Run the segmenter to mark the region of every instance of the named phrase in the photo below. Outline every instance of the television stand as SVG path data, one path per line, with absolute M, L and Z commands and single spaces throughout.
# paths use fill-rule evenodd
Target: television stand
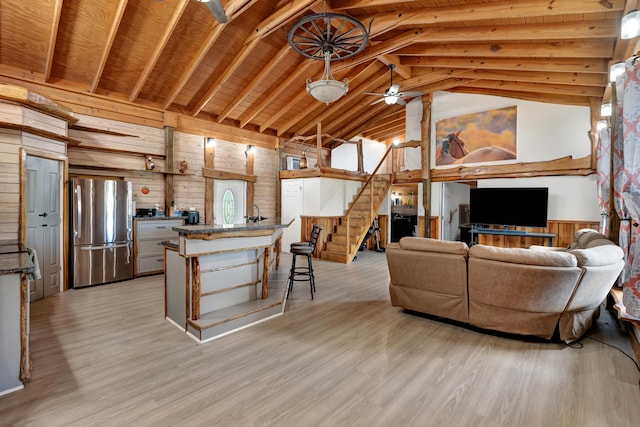
M 553 238 L 557 235 L 553 233 L 544 233 L 524 231 L 519 230 L 499 229 L 493 229 L 473 226 L 469 232 L 471 237 L 471 245 L 478 244 L 477 235 L 483 234 L 490 235 L 504 235 L 509 236 L 528 237 L 548 239 L 548 246 L 553 246 Z

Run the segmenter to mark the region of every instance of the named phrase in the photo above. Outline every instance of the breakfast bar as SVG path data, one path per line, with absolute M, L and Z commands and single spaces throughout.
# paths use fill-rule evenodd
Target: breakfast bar
M 172 228 L 178 233 L 178 239 L 164 243 L 165 249 L 165 317 L 199 342 L 208 341 L 238 329 L 283 313 L 286 287 L 282 280 L 271 284 L 270 275 L 278 271 L 283 230 L 293 223 L 292 219 L 276 218 L 262 221 L 225 225 L 190 225 Z

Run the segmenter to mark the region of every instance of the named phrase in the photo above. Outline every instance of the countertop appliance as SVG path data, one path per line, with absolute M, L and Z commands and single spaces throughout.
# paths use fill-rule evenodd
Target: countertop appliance
M 136 215 L 134 215 L 138 218 L 147 217 L 155 217 L 156 215 L 156 209 L 154 208 L 137 208 L 136 211 Z
M 184 217 L 186 217 L 185 223 L 188 225 L 195 225 L 199 224 L 199 212 L 197 211 L 184 211 L 183 216 Z
M 131 183 L 126 181 L 95 179 L 72 179 L 70 185 L 71 220 L 70 235 L 71 248 L 70 265 L 71 283 L 76 288 L 124 280 L 133 278 L 133 238 L 132 217 L 133 211 Z

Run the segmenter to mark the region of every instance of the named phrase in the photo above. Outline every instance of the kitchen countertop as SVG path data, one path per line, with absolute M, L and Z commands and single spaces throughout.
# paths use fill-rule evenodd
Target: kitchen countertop
M 0 240 L 0 275 L 13 274 L 17 274 L 21 273 L 25 274 L 32 273 L 35 269 L 35 267 L 31 261 L 26 251 L 26 248 L 18 240 Z
M 218 233 L 224 233 L 242 231 L 263 230 L 281 228 L 286 228 L 293 222 L 293 218 L 277 218 L 267 219 L 257 222 L 251 222 L 239 224 L 225 225 L 212 225 L 208 224 L 202 225 L 189 225 L 178 227 L 171 228 L 183 235 L 192 235 Z

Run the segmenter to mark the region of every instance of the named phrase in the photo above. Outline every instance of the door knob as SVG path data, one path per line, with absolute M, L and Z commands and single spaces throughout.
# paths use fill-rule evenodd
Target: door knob
M 46 217 L 48 216 L 46 212 L 43 213 L 38 215 L 38 216 L 43 217 L 47 218 Z

